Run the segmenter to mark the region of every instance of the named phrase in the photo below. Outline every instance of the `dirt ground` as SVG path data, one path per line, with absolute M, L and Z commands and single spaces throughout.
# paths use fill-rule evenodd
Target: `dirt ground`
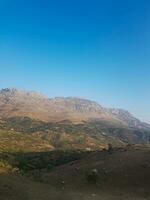
M 150 149 L 139 148 L 129 149 L 124 150 L 120 150 L 114 151 L 111 155 L 107 152 L 100 152 L 94 153 L 79 161 L 76 161 L 63 166 L 58 167 L 49 173 L 41 175 L 41 182 L 37 182 L 24 177 L 6 173 L 5 171 L 1 170 L 0 181 L 0 200 L 68 200 L 150 200 Z M 86 174 L 93 169 L 97 169 L 99 175 L 99 179 L 96 185 L 90 184 L 86 181 Z

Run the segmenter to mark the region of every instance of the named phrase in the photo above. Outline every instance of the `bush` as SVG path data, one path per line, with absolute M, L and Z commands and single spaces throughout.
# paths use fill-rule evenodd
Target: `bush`
M 0 167 L 7 169 L 7 170 L 11 170 L 12 168 L 12 167 L 6 160 L 0 159 Z
M 113 153 L 113 149 L 112 144 L 109 143 L 108 146 L 108 151 L 111 155 Z
M 86 178 L 88 183 L 93 184 L 97 184 L 97 183 L 99 179 L 99 175 L 97 169 L 93 169 L 87 176 Z

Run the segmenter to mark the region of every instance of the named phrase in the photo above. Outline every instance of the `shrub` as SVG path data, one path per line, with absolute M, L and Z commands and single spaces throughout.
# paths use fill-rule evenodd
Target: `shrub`
M 0 167 L 7 169 L 7 170 L 11 170 L 12 168 L 12 167 L 6 160 L 0 159 Z
M 113 153 L 113 149 L 112 144 L 109 143 L 108 146 L 108 151 L 111 155 Z
M 97 169 L 93 169 L 87 176 L 86 178 L 88 183 L 93 184 L 97 184 L 97 183 L 99 179 L 99 175 Z

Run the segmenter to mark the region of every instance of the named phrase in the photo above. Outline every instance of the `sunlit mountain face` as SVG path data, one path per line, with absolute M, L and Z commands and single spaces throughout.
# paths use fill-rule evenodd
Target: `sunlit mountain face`
M 32 119 L 39 120 L 47 122 L 59 122 L 64 120 L 68 120 L 74 123 L 80 123 L 84 121 L 108 121 L 108 122 L 132 128 L 145 129 L 149 129 L 150 125 L 144 123 L 137 119 L 133 116 L 127 111 L 122 109 L 109 108 L 105 108 L 95 102 L 90 100 L 73 97 L 68 97 L 66 98 L 62 97 L 58 97 L 51 99 L 41 94 L 42 93 L 20 90 L 16 89 L 2 89 L 0 92 L 0 115 L 2 118 L 19 117 L 29 117 Z

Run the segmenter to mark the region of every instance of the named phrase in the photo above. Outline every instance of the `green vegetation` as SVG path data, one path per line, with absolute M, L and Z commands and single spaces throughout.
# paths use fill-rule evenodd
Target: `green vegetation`
M 21 117 L 12 117 L 14 118 L 4 119 L 0 121 L 0 152 L 17 153 L 42 152 L 58 151 L 61 152 L 74 151 L 79 150 L 80 152 L 100 150 L 108 148 L 108 144 L 110 144 L 114 147 L 121 146 L 128 144 L 144 144 L 149 146 L 150 137 L 150 133 L 142 130 L 141 131 L 132 129 L 128 129 L 124 127 L 119 127 L 114 124 L 109 124 L 104 121 L 98 122 L 95 121 L 86 123 L 78 124 L 73 124 L 67 121 L 59 123 L 47 123 L 39 121 L 33 120 L 27 117 L 19 118 Z M 47 168 L 51 168 L 51 162 Z
M 4 168 L 9 171 L 15 172 L 38 177 L 38 176 L 43 170 L 46 172 L 50 171 L 57 166 L 63 165 L 67 163 L 79 160 L 84 157 L 88 154 L 93 151 L 97 151 L 108 148 L 108 152 L 112 154 L 113 148 L 123 146 L 127 144 L 139 143 L 139 144 L 143 143 L 149 146 L 150 134 L 149 132 L 136 130 L 132 129 L 128 129 L 125 127 L 118 127 L 114 124 L 109 124 L 104 121 L 98 122 L 95 121 L 91 122 L 87 122 L 80 124 L 73 124 L 67 121 L 59 123 L 47 123 L 30 119 L 26 117 L 22 118 L 16 117 L 14 118 L 4 119 L 0 121 L 0 168 Z M 97 182 L 97 175 L 90 174 L 86 177 L 88 182 Z
M 0 159 L 0 168 L 3 168 L 7 170 L 12 170 L 12 167 L 7 160 L 3 159 Z
M 67 150 L 70 149 L 80 149 L 84 150 L 89 147 L 92 150 L 100 149 L 102 148 L 106 148 L 108 143 L 110 143 L 114 146 L 120 146 L 124 144 L 132 144 L 137 143 L 150 144 L 150 132 L 144 130 L 140 130 L 130 129 L 126 127 L 113 123 L 109 123 L 104 121 L 98 122 L 99 121 L 87 122 L 80 124 L 73 124 L 70 122 L 66 121 L 59 123 L 48 123 L 36 120 L 33 120 L 27 117 L 12 117 L 14 118 L 4 119 L 0 121 L 0 127 L 1 129 L 0 134 L 2 134 L 1 132 L 5 131 L 2 137 L 7 136 L 11 139 L 17 141 L 17 137 L 20 142 L 24 138 L 27 148 L 22 143 L 22 149 L 20 145 L 19 147 L 19 142 L 16 146 L 17 150 L 23 150 L 32 151 L 33 148 L 35 152 L 36 151 L 55 149 Z M 31 140 L 31 145 L 29 143 Z M 11 146 L 9 144 L 9 149 Z M 35 146 L 35 148 L 31 146 Z
M 49 171 L 55 167 L 58 166 L 63 165 L 70 162 L 81 159 L 87 155 L 87 152 L 77 151 L 52 151 L 48 152 L 30 152 L 26 153 L 20 152 L 12 153 L 4 152 L 0 154 L 0 168 L 2 167 L 7 169 L 13 171 L 25 174 L 29 174 L 33 175 L 36 171 L 36 175 L 37 174 L 44 170 L 45 171 Z
M 51 150 L 52 148 L 52 147 L 49 143 L 44 140 L 40 140 L 42 139 L 39 137 L 34 137 L 34 135 L 25 134 L 23 133 L 14 131 L 0 130 L 0 152 L 31 152 L 29 151 L 33 152 Z

